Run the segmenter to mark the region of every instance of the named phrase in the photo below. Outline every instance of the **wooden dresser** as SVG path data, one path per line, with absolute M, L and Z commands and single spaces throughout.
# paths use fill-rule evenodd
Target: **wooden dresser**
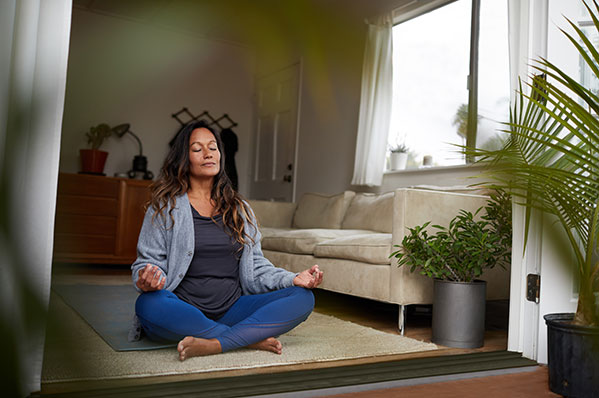
M 137 241 L 144 215 L 144 207 L 150 196 L 149 186 L 153 181 L 137 180 L 78 174 L 59 173 L 57 203 L 54 243 L 54 262 L 130 264 L 135 260 Z

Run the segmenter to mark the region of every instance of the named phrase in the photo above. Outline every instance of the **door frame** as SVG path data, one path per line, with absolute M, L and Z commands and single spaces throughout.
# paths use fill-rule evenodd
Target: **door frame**
M 513 213 L 513 236 L 510 293 L 510 305 L 508 339 L 508 350 L 520 352 L 526 357 L 547 364 L 547 330 L 543 316 L 548 313 L 563 312 L 572 312 L 576 310 L 577 296 L 572 276 L 563 265 L 563 257 L 552 241 L 554 222 L 540 217 L 531 219 L 526 250 L 524 253 L 525 230 L 525 212 L 523 207 L 515 205 Z M 536 59 L 540 56 L 547 58 L 548 54 L 549 22 L 549 0 L 510 0 L 510 17 L 518 16 L 519 28 L 518 59 L 518 76 L 529 76 L 532 71 L 526 60 Z M 535 302 L 527 301 L 527 275 L 531 273 L 540 275 L 539 299 Z
M 300 57 L 296 63 L 294 63 L 298 65 L 298 96 L 297 107 L 296 130 L 294 148 L 294 164 L 292 172 L 292 194 L 291 198 L 292 202 L 296 202 L 297 187 L 297 183 L 299 155 L 299 138 L 300 132 L 301 110 L 302 101 L 303 83 L 303 57 Z

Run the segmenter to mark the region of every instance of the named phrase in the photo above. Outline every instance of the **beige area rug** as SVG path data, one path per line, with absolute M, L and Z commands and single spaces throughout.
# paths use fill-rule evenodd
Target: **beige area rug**
M 50 313 L 56 321 L 49 328 L 42 374 L 42 383 L 93 380 L 102 380 L 184 374 L 209 372 L 330 361 L 434 350 L 438 348 L 434 344 L 422 342 L 402 336 L 383 332 L 314 312 L 306 321 L 290 332 L 279 337 L 284 347 L 281 355 L 255 350 L 243 349 L 212 356 L 191 358 L 183 362 L 178 361 L 178 354 L 175 348 L 146 351 L 116 352 L 97 335 L 82 318 L 62 301 L 59 296 L 52 294 Z

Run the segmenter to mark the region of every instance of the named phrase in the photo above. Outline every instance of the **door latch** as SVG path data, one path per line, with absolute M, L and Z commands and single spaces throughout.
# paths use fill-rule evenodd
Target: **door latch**
M 539 303 L 540 291 L 540 275 L 536 274 L 527 274 L 527 283 L 526 296 L 527 300 L 532 302 Z

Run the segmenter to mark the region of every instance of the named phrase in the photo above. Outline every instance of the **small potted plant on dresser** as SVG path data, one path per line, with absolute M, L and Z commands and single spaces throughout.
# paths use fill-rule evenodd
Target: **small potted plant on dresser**
M 80 149 L 81 167 L 81 172 L 87 174 L 104 175 L 103 170 L 108 154 L 108 152 L 100 150 L 99 149 L 105 139 L 109 137 L 112 133 L 110 126 L 104 123 L 102 123 L 94 127 L 92 126 L 86 134 L 88 144 L 91 146 L 91 149 Z
M 485 215 L 479 216 L 483 206 L 474 213 L 463 210 L 451 221 L 448 227 L 432 225 L 437 231 L 431 235 L 428 229 L 430 222 L 410 228 L 401 245 L 396 245 L 399 249 L 390 255 L 397 258 L 398 266 L 406 265 L 411 267 L 411 271 L 419 270 L 421 274 L 434 279 L 432 334 L 432 341 L 445 346 L 461 348 L 477 348 L 484 344 L 486 292 L 486 281 L 479 280 L 484 271 L 498 265 L 504 267 L 511 261 L 511 198 L 503 192 L 499 191 L 491 195 L 485 210 Z
M 390 148 L 390 166 L 391 170 L 402 170 L 406 168 L 408 157 L 408 150 L 407 146 L 403 144 L 399 144 Z

